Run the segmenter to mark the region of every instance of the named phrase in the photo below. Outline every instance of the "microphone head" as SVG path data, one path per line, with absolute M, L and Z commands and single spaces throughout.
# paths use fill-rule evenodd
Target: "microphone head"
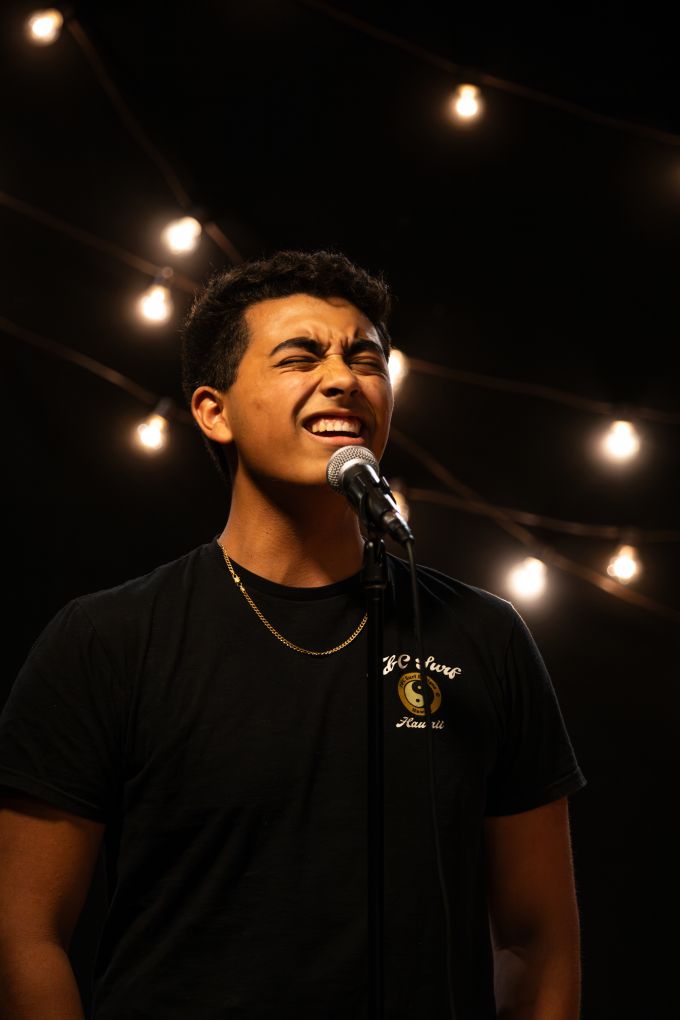
M 338 448 L 330 458 L 327 465 L 326 475 L 328 483 L 334 491 L 342 492 L 342 476 L 346 465 L 353 461 L 364 461 L 370 464 L 379 476 L 379 463 L 372 451 L 365 446 L 358 445 L 349 445 Z

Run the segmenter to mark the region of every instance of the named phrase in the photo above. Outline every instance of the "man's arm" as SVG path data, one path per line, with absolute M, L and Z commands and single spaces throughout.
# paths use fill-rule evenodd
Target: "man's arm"
M 83 1010 L 78 988 L 68 955 L 70 940 L 90 886 L 106 825 L 58 809 L 38 799 L 17 793 L 0 791 L 0 1020 L 83 1020 Z
M 497 1016 L 503 1020 L 579 1020 L 581 989 L 580 934 L 569 825 L 568 801 L 566 796 L 541 807 L 513 815 L 484 818 L 485 867 L 491 936 L 494 951 L 495 991 Z

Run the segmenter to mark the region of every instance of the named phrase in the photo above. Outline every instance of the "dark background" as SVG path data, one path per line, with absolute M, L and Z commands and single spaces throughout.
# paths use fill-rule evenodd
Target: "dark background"
M 174 168 L 194 201 L 249 259 L 283 248 L 338 248 L 370 270 L 384 272 L 397 297 L 392 323 L 393 343 L 408 355 L 461 369 L 552 386 L 594 399 L 679 411 L 678 380 L 672 369 L 677 317 L 675 248 L 680 216 L 680 146 L 592 122 L 486 87 L 484 118 L 462 130 L 446 116 L 456 77 L 293 0 L 122 6 L 88 0 L 75 11 L 132 111 Z M 483 516 L 416 501 L 410 505 L 419 561 L 512 600 L 532 629 L 550 671 L 587 785 L 570 803 L 582 926 L 584 1020 L 670 1015 L 677 1001 L 670 923 L 676 871 L 673 828 L 678 758 L 677 623 L 551 567 L 545 599 L 524 604 L 505 588 L 505 574 L 527 550 Z M 174 423 L 166 452 L 151 458 L 130 446 L 129 432 L 151 409 L 113 385 L 4 333 L 1 348 L 6 471 L 6 591 L 10 597 L 4 698 L 35 637 L 67 599 L 136 577 L 212 538 L 226 522 L 228 499 L 193 426 Z M 615 468 L 592 455 L 592 442 L 609 421 L 594 413 L 411 372 L 396 400 L 393 424 L 433 453 L 455 476 L 494 503 L 577 522 L 678 528 L 678 426 L 637 420 L 644 444 L 637 460 Z M 230 261 L 205 235 L 194 256 L 166 255 L 158 234 L 181 211 L 154 164 L 128 134 L 69 33 L 51 47 L 30 47 L 21 34 L 30 3 L 6 3 L 2 11 L 3 138 L 0 189 L 129 250 L 199 280 Z M 613 4 L 489 7 L 342 3 L 340 7 L 453 61 L 661 131 L 679 132 L 676 38 L 661 4 L 626 14 Z M 141 325 L 133 305 L 151 279 L 0 205 L 3 257 L 0 315 L 95 358 L 181 404 L 177 331 L 190 296 L 174 290 L 176 316 L 163 328 Z M 640 544 L 644 571 L 634 588 L 677 611 L 678 544 Z M 106 894 L 101 867 L 70 950 L 84 997 Z M 614 543 L 536 530 L 537 539 L 602 573 Z M 391 443 L 382 461 L 383 473 L 416 487 L 443 488 L 421 464 Z

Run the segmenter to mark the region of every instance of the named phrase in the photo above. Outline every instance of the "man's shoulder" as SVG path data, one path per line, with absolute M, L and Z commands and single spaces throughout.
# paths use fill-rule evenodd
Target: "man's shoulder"
M 455 611 L 462 618 L 467 618 L 482 623 L 487 622 L 491 625 L 506 627 L 512 624 L 516 611 L 512 603 L 501 596 L 452 576 L 430 565 L 417 563 L 417 571 L 419 586 L 427 591 L 432 598 Z M 406 559 L 389 554 L 395 569 L 395 581 L 403 586 L 410 586 L 410 565 Z
M 169 561 L 160 564 L 145 573 L 138 575 L 112 586 L 80 595 L 72 600 L 96 628 L 106 630 L 117 621 L 134 620 L 148 615 L 168 603 L 177 605 L 187 598 L 195 587 L 200 566 L 206 555 L 208 543 L 204 543 Z

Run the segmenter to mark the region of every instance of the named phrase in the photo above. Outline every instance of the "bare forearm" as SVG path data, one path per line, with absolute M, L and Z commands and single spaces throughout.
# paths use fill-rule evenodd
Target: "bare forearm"
M 84 1013 L 76 980 L 67 953 L 57 942 L 27 940 L 0 945 L 0 1020 L 84 1020 Z
M 579 1020 L 581 991 L 580 948 L 576 941 L 560 945 L 552 945 L 544 940 L 538 939 L 529 945 L 508 947 L 494 952 L 495 990 L 497 1017 L 501 1020 Z

